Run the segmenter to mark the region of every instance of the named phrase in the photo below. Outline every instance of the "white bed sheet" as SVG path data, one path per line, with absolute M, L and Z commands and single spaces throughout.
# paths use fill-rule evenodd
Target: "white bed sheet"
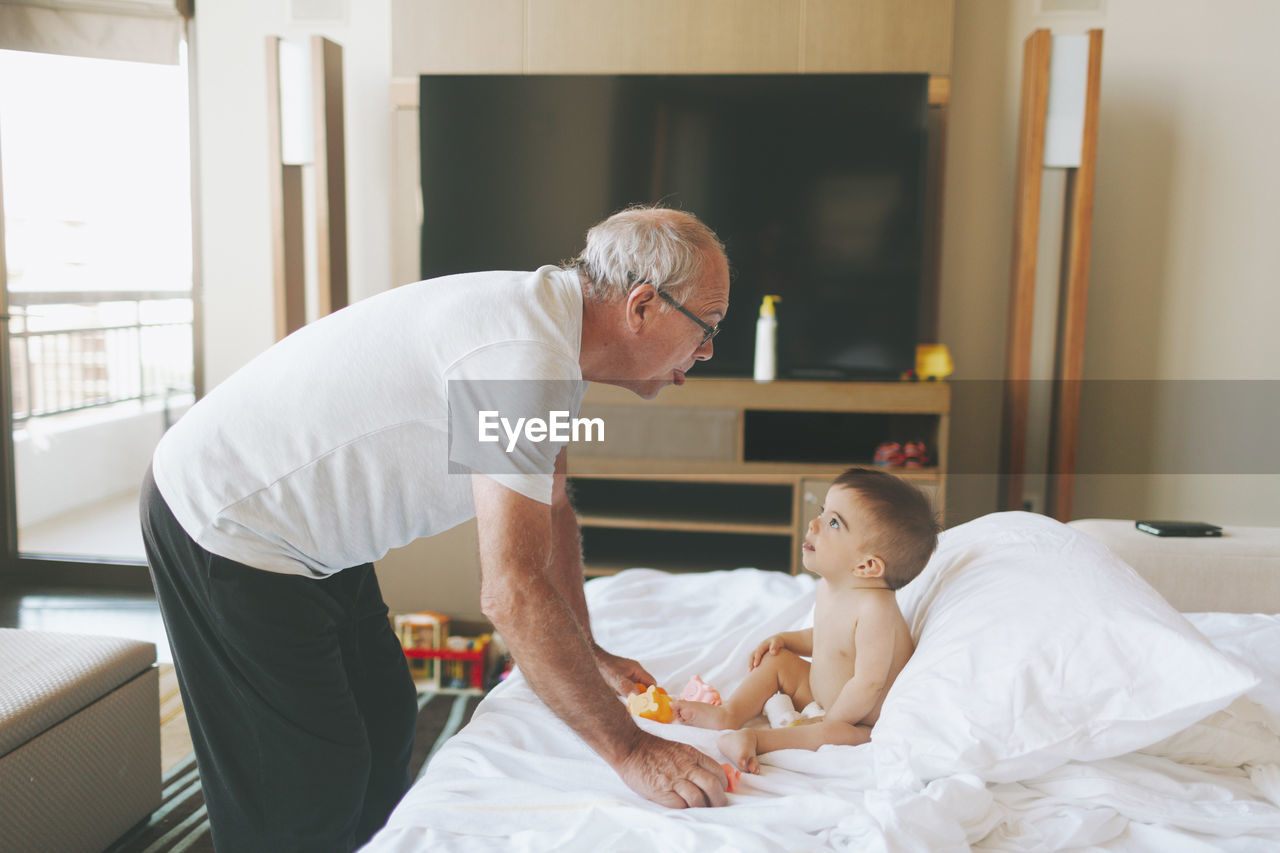
M 877 790 L 870 746 L 766 753 L 760 775 L 745 775 L 728 808 L 672 811 L 638 797 L 538 699 L 517 672 L 482 701 L 469 725 L 446 743 L 365 851 L 579 851 L 970 850 L 1256 851 L 1280 849 L 1280 742 L 1257 744 L 1226 724 L 1238 721 L 1224 713 L 1157 748 L 1101 761 L 1068 764 L 1040 777 L 994 786 L 963 774 L 936 780 L 920 792 Z M 638 659 L 674 694 L 696 673 L 724 693 L 744 677 L 747 654 L 765 635 L 811 625 L 814 579 L 750 570 L 677 576 L 639 569 L 586 584 L 596 640 L 613 652 Z M 1264 680 L 1248 697 L 1280 718 L 1280 615 L 1192 614 L 1189 618 L 1217 647 L 1256 668 Z M 714 745 L 719 733 L 640 720 L 647 730 L 694 746 L 723 761 Z M 1250 755 L 1251 769 L 1179 763 L 1191 749 L 1213 753 L 1225 744 Z

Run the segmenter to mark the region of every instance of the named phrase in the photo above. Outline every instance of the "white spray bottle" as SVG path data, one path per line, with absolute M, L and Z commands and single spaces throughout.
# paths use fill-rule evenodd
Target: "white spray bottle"
M 765 295 L 761 304 L 756 333 L 754 371 L 754 381 L 761 382 L 773 381 L 776 377 L 776 332 L 777 324 L 774 305 L 782 299 L 776 295 Z

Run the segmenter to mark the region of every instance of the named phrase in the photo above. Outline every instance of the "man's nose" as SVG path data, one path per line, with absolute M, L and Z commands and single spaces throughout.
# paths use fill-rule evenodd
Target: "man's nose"
M 713 357 L 714 349 L 714 344 L 713 339 L 705 341 L 695 352 L 695 359 L 699 361 L 705 361 L 709 360 Z

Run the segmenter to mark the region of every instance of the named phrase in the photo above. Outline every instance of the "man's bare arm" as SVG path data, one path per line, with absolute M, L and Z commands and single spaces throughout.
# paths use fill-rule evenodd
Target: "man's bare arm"
M 580 527 L 568 494 L 566 448 L 556 456 L 553 483 L 553 497 L 551 509 L 553 537 L 551 562 L 549 568 L 550 577 L 565 598 L 588 640 L 593 641 L 583 587 L 583 564 Z
M 724 777 L 715 761 L 690 747 L 656 738 L 639 729 L 601 676 L 589 640 L 568 602 L 548 576 L 552 547 L 551 508 L 516 493 L 482 475 L 473 475 L 472 482 L 479 536 L 482 577 L 481 609 L 501 634 L 522 674 L 538 696 L 616 770 L 630 787 L 655 802 L 674 807 L 724 804 Z
M 584 591 L 584 571 L 581 544 L 581 534 L 577 516 L 568 495 L 566 449 L 561 450 L 556 459 L 552 503 L 552 554 L 548 570 L 549 577 L 566 601 L 582 629 L 595 656 L 598 668 L 606 681 L 618 695 L 625 696 L 635 692 L 637 683 L 645 686 L 656 683 L 654 679 L 638 662 L 612 654 L 595 643 L 590 624 Z

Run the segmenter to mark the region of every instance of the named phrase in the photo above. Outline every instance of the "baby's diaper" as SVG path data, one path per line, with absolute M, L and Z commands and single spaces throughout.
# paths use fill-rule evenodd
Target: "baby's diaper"
M 809 703 L 802 711 L 796 712 L 792 699 L 784 693 L 779 692 L 765 702 L 764 711 L 772 728 L 780 728 L 794 725 L 802 719 L 820 717 L 825 713 L 816 701 Z

